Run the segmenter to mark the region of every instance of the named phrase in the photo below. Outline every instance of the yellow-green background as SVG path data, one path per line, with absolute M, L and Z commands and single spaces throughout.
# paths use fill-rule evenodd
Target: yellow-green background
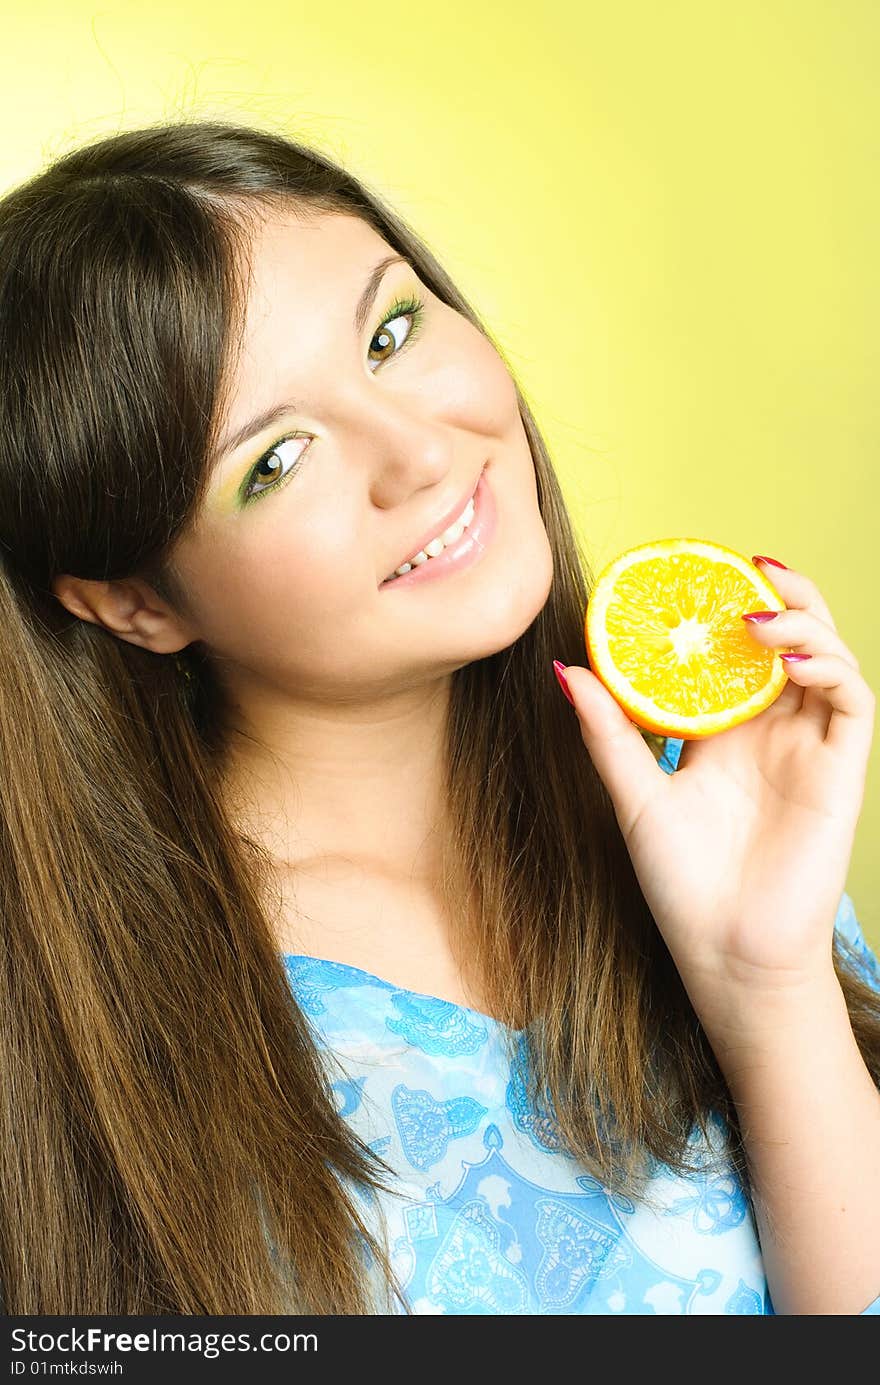
M 416 4 L 399 0 L 292 3 L 154 0 L 149 6 L 67 0 L 24 7 L 6 0 L 0 61 L 0 182 L 6 188 L 85 137 L 181 114 L 221 115 L 284 130 L 333 154 L 395 204 L 445 263 L 504 347 L 546 434 L 596 572 L 623 548 L 660 536 L 700 535 L 744 553 L 768 553 L 815 579 L 871 687 L 880 689 L 880 646 L 876 608 L 880 199 L 880 8 L 875 0 L 628 0 Z M 871 946 L 880 949 L 880 748 L 874 746 L 847 888 Z

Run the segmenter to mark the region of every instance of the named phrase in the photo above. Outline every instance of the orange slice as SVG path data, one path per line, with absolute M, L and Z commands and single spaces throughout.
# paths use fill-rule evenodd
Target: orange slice
M 766 576 L 744 556 L 720 544 L 691 538 L 666 538 L 625 550 L 599 573 L 589 599 L 584 627 L 589 666 L 634 723 L 648 731 L 687 740 L 704 738 L 755 717 L 780 695 L 789 678 L 777 651 L 760 647 L 741 618 L 744 613 L 761 609 L 786 610 L 785 604 Z

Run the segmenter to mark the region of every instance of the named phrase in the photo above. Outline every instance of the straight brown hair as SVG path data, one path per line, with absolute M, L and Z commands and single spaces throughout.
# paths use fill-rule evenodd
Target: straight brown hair
M 192 645 L 187 669 L 68 614 L 50 588 L 59 573 L 100 580 L 147 574 L 166 598 L 185 602 L 173 570 L 174 544 L 198 514 L 245 307 L 248 234 L 258 216 L 282 204 L 304 215 L 339 210 L 365 219 L 444 302 L 492 337 L 424 243 L 370 188 L 325 155 L 280 134 L 214 121 L 184 121 L 120 133 L 67 153 L 0 201 L 0 1043 L 0 1269 L 8 1314 L 213 1314 L 410 1312 L 375 1214 L 380 1191 L 394 1192 L 393 1172 L 337 1113 L 328 1066 L 292 993 L 273 933 L 273 866 L 258 842 L 237 831 L 219 792 L 228 710 L 207 651 Z M 559 1140 L 609 1191 L 640 1198 L 656 1163 L 685 1174 L 697 1169 L 690 1134 L 723 1122 L 728 1156 L 749 1194 L 744 1148 L 729 1091 L 637 882 L 610 800 L 550 671 L 552 658 L 584 664 L 583 620 L 592 581 L 543 439 L 517 385 L 555 567 L 551 590 L 541 613 L 512 646 L 455 673 L 447 735 L 447 792 L 453 836 L 444 883 L 449 918 L 469 920 L 465 948 L 496 1017 L 527 1036 L 518 1053 L 531 1100 L 554 1124 Z M 880 1086 L 880 997 L 857 973 L 849 948 L 835 937 L 834 960 L 862 1057 Z

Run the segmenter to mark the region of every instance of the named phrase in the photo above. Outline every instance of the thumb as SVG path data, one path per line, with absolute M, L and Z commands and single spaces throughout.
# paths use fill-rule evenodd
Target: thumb
M 594 673 L 585 667 L 571 665 L 564 668 L 564 675 L 578 719 L 584 744 L 611 797 L 621 826 L 634 820 L 648 794 L 656 791 L 658 774 L 666 778 L 638 728 L 628 717 L 617 701 Z

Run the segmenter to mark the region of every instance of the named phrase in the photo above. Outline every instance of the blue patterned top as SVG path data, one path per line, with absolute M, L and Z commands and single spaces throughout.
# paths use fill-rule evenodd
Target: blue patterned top
M 608 1192 L 561 1147 L 551 1118 L 529 1108 L 517 1060 L 524 1035 L 473 1009 L 402 988 L 354 966 L 288 953 L 284 959 L 291 986 L 330 1070 L 338 1111 L 398 1175 L 395 1194 L 364 1195 L 366 1215 L 387 1246 L 412 1313 L 430 1314 L 773 1314 L 755 1224 L 738 1180 L 723 1155 L 724 1122 L 714 1116 L 707 1139 L 696 1127 L 689 1144 L 700 1174 L 683 1178 L 654 1162 L 645 1197 L 638 1202 Z M 880 991 L 880 964 L 863 937 L 848 894 L 843 895 L 834 926 L 856 945 L 861 974 Z M 673 773 L 682 742 L 668 739 L 660 765 Z M 860 1313 L 880 1316 L 880 1295 Z

